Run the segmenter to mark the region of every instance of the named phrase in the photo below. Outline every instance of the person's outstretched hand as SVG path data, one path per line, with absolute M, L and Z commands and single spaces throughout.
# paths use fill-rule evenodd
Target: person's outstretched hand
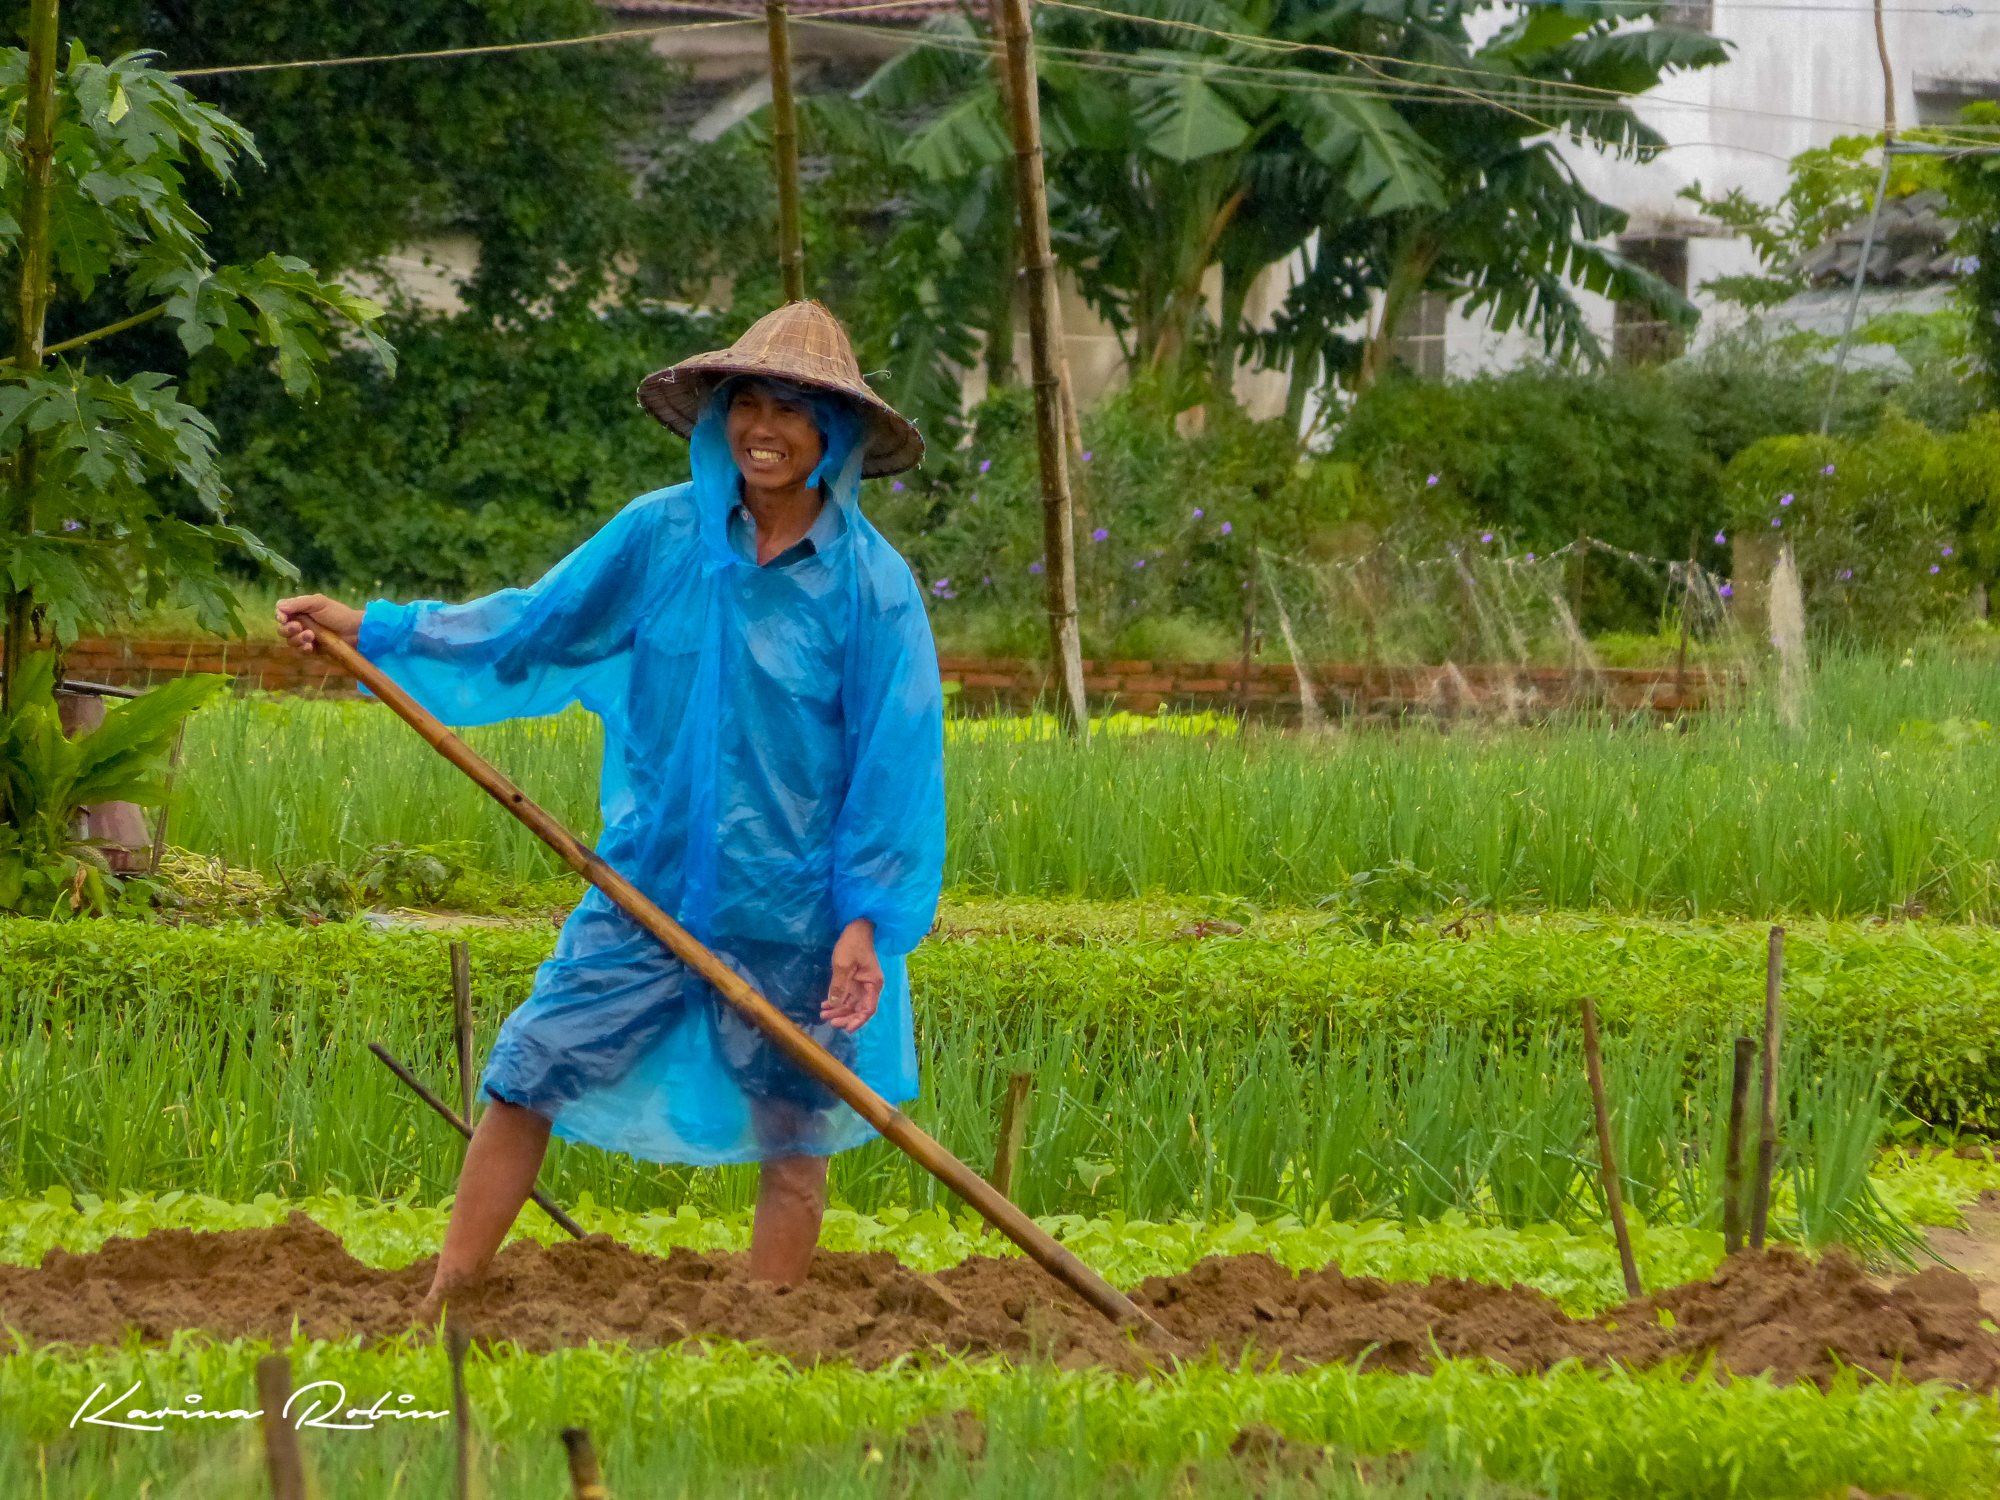
M 364 613 L 321 594 L 313 594 L 280 600 L 276 606 L 277 621 L 289 644 L 307 653 L 314 649 L 317 631 L 334 636 L 351 645 L 357 644 Z
M 838 940 L 833 951 L 832 976 L 828 997 L 822 1007 L 821 1020 L 851 1034 L 874 1016 L 885 979 L 874 948 L 874 923 L 863 918 L 850 923 Z

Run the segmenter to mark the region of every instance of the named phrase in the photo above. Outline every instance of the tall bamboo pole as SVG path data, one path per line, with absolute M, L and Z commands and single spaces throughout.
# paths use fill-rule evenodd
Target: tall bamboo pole
M 792 90 L 792 71 L 788 16 L 785 0 L 765 0 L 773 100 L 773 137 L 778 200 L 778 247 L 783 296 L 788 303 L 806 299 L 799 187 L 799 167 L 796 114 Z
M 1030 344 L 1044 513 L 1045 560 L 1052 668 L 1056 683 L 1058 712 L 1074 736 L 1087 738 L 1089 733 L 1079 636 L 1073 520 L 1062 390 L 1062 335 L 1044 175 L 1038 85 L 1027 0 L 1002 0 L 1008 106 L 1016 156 L 1016 196 L 1020 217 L 1022 258 L 1028 291 Z
M 1873 0 L 1873 13 L 1874 29 L 1884 90 L 1884 132 L 1885 146 L 1895 139 L 1898 127 L 1894 75 L 1887 45 L 1883 14 L 1883 0 Z
M 622 875 L 473 751 L 403 689 L 346 642 L 321 627 L 312 648 L 363 685 L 607 897 L 705 981 L 747 1022 L 757 1028 L 799 1069 L 822 1083 L 884 1137 L 930 1172 L 1022 1250 L 1113 1322 L 1164 1339 L 1156 1322 L 852 1072 Z M 399 1075 L 439 1113 L 452 1117 L 441 1102 L 399 1068 Z
M 53 288 L 49 218 L 53 152 L 54 102 L 59 0 L 32 0 L 27 25 L 28 57 L 27 94 L 23 122 L 19 252 L 21 260 L 17 330 L 13 363 L 15 370 L 31 372 L 42 369 L 46 315 Z M 11 709 L 13 691 L 25 655 L 33 608 L 32 590 L 20 589 L 7 591 L 4 655 L 0 655 L 0 705 Z M 14 461 L 12 528 L 20 537 L 32 536 L 36 528 L 34 495 L 38 466 L 37 440 L 26 436 Z

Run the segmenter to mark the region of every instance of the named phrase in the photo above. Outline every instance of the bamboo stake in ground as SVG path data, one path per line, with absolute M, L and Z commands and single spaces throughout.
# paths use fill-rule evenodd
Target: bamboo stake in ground
M 1028 293 L 1030 345 L 1044 518 L 1045 556 L 1052 667 L 1059 714 L 1074 735 L 1087 738 L 1089 732 L 1078 624 L 1072 499 L 1069 485 L 1062 386 L 1063 350 L 1055 265 L 1047 213 L 1037 76 L 1027 0 L 1003 0 L 1007 105 L 1016 157 L 1016 189 L 1023 265 Z
M 1760 1132 L 1750 1231 L 1750 1247 L 1755 1251 L 1764 1249 L 1778 1141 L 1777 1119 L 1784 928 L 1775 925 L 1770 932 L 1767 953 L 1767 975 Z
M 470 1500 L 471 1434 L 469 1404 L 464 1377 L 464 1363 L 469 1345 L 469 1337 L 462 1323 L 454 1317 L 447 1320 L 446 1340 L 450 1364 L 455 1443 L 455 1500 Z
M 923 1166 L 1029 1256 L 1111 1320 L 1165 1338 L 1157 1322 L 1057 1242 L 978 1175 L 864 1083 L 626 879 L 474 752 L 387 676 L 331 631 L 319 630 L 314 647 L 385 702 L 443 756 L 461 770 L 717 991 L 743 1018 L 771 1039 L 796 1066 L 829 1088 L 885 1138 Z M 434 1108 L 469 1134 L 462 1123 L 374 1043 L 370 1047 Z
M 990 1180 L 995 1191 L 1011 1200 L 1011 1185 L 1023 1143 L 1027 1121 L 1026 1103 L 1033 1078 L 1032 1071 L 1015 1071 L 1010 1076 L 1001 1114 L 992 1172 Z
M 1756 1045 L 1750 1037 L 1737 1037 L 1734 1043 L 1730 1101 L 1725 1145 L 1723 1222 L 1726 1254 L 1734 1254 L 1744 1249 L 1743 1206 L 1743 1140 L 1747 1103 Z
M 796 114 L 793 97 L 788 15 L 785 0 L 765 0 L 772 87 L 774 156 L 777 181 L 779 261 L 783 294 L 787 303 L 805 300 Z
M 1597 1023 L 1593 1000 L 1585 996 L 1582 1002 L 1584 1041 L 1588 1079 L 1593 1101 L 1605 1197 L 1619 1254 L 1628 1297 L 1637 1299 L 1643 1294 L 1623 1207 L 1621 1182 L 1613 1142 L 1607 1096 L 1603 1080 Z
M 425 1103 L 469 1141 L 473 1132 L 471 1125 L 452 1111 L 428 1089 L 398 1060 L 379 1043 L 369 1043 L 369 1050 Z M 586 1236 L 583 1228 L 556 1203 L 537 1187 L 530 1190 L 530 1199 L 545 1211 L 557 1225 L 578 1240 Z
M 469 943 L 454 940 L 449 946 L 451 974 L 454 995 L 455 1045 L 459 1073 L 462 1117 L 467 1124 L 472 1124 L 474 1116 L 473 1029 L 470 986 Z
M 273 1500 L 306 1500 L 303 1463 L 296 1429 L 286 1418 L 286 1407 L 291 1397 L 290 1365 L 287 1355 L 274 1353 L 260 1360 L 255 1370 L 267 1462 Z
M 569 1427 L 562 1430 L 561 1437 L 566 1447 L 572 1485 L 573 1500 L 607 1500 L 607 1492 L 588 1431 L 580 1427 Z

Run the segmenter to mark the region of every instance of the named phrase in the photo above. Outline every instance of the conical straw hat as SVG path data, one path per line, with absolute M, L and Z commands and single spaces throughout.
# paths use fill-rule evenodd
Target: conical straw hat
M 847 334 L 833 314 L 816 300 L 789 303 L 757 321 L 729 349 L 700 354 L 648 377 L 638 388 L 639 403 L 663 424 L 685 437 L 691 434 L 709 394 L 725 379 L 739 375 L 760 375 L 837 393 L 853 401 L 866 419 L 867 435 L 862 471 L 865 478 L 893 474 L 914 466 L 923 457 L 924 443 L 915 426 L 870 390 L 861 374 Z

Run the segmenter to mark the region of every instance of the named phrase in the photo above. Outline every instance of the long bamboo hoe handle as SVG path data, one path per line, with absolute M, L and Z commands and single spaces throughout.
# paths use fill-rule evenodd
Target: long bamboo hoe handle
M 324 629 L 317 629 L 314 648 L 367 687 L 443 755 L 566 860 L 569 865 L 663 943 L 806 1072 L 827 1086 L 883 1136 L 923 1166 L 1023 1251 L 1115 1323 L 1166 1336 L 1153 1319 L 1037 1226 L 1032 1219 L 869 1087 L 594 852 L 478 755 L 354 648 Z

